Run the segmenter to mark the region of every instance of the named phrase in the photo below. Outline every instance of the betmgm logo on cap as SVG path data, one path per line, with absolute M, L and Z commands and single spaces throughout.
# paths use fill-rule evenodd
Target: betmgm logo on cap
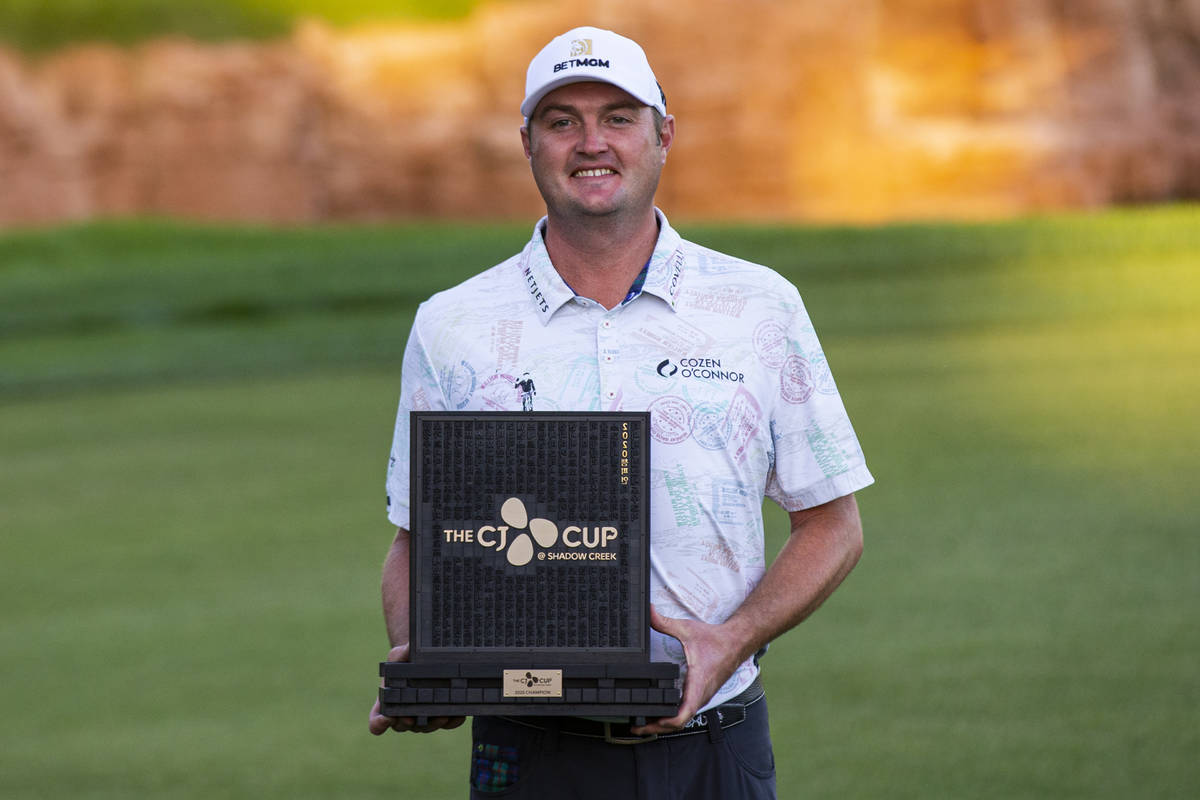
M 555 38 L 532 59 L 527 72 L 526 95 L 520 109 L 523 116 L 528 120 L 543 97 L 557 88 L 572 83 L 593 81 L 607 83 L 622 89 L 639 101 L 666 116 L 664 96 L 642 48 L 635 41 L 611 31 L 587 26 L 573 29 Z

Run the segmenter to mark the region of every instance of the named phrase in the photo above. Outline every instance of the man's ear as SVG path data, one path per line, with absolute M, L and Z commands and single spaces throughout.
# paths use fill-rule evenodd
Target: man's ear
M 520 128 L 520 132 L 524 153 L 526 158 L 531 159 L 531 143 L 528 125 L 524 125 Z
M 662 149 L 662 153 L 663 163 L 665 164 L 667 154 L 674 141 L 675 135 L 675 119 L 672 115 L 668 115 L 663 118 L 662 130 L 660 138 L 660 145 Z

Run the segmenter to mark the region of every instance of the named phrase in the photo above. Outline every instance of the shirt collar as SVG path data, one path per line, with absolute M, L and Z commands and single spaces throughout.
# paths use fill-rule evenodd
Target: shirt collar
M 683 241 L 679 234 L 670 226 L 665 216 L 659 209 L 655 208 L 660 228 L 659 237 L 649 263 L 646 279 L 641 292 L 652 294 L 662 299 L 672 310 L 676 310 L 685 272 L 684 266 Z
M 543 325 L 548 324 L 549 320 L 560 307 L 575 297 L 574 293 L 553 267 L 544 243 L 543 231 L 548 217 L 543 217 L 535 226 L 531 240 L 524 249 L 519 265 L 526 288 Z
M 545 247 L 543 231 L 548 218 L 544 217 L 535 226 L 531 239 L 524 249 L 519 265 L 526 288 L 544 326 L 557 310 L 576 296 L 554 268 Z M 684 274 L 684 262 L 681 237 L 669 224 L 664 214 L 655 208 L 660 230 L 656 245 L 648 264 L 641 292 L 654 295 L 665 301 L 672 310 L 676 309 Z

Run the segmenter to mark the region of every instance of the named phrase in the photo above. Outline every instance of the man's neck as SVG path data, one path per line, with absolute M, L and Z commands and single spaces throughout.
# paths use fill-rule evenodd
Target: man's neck
M 657 216 L 651 208 L 649 214 L 636 220 L 588 220 L 586 225 L 550 218 L 547 223 L 544 239 L 548 255 L 557 272 L 578 295 L 592 299 L 610 309 L 624 300 L 632 283 L 653 253 L 659 233 Z

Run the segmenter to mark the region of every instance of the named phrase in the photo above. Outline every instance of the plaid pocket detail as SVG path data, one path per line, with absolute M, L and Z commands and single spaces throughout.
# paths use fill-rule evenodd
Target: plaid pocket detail
M 515 786 L 519 776 L 517 759 L 519 758 L 516 747 L 476 743 L 472 757 L 471 782 L 474 789 L 480 792 L 496 792 Z

